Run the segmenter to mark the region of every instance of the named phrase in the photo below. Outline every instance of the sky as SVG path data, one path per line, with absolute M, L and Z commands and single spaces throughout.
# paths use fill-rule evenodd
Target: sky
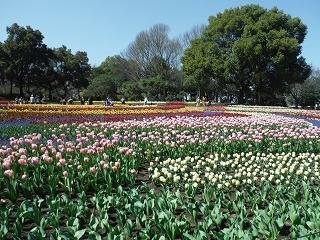
M 91 66 L 98 66 L 109 56 L 119 55 L 126 50 L 129 44 L 133 42 L 138 34 L 142 31 L 148 30 L 157 23 L 166 24 L 170 30 L 168 35 L 172 38 L 178 37 L 198 25 L 207 25 L 210 16 L 215 16 L 227 9 L 243 6 L 249 4 L 257 4 L 264 8 L 270 9 L 276 7 L 292 17 L 299 17 L 308 28 L 308 33 L 302 46 L 302 55 L 310 65 L 317 69 L 320 68 L 320 0 L 314 0 L 188 0 L 89 0 L 0 0 L 0 42 L 4 42 L 9 37 L 5 29 L 15 23 L 22 27 L 30 26 L 34 30 L 39 30 L 44 37 L 43 41 L 49 48 L 57 48 L 64 45 L 74 53 L 78 51 L 83 51 L 87 53 Z

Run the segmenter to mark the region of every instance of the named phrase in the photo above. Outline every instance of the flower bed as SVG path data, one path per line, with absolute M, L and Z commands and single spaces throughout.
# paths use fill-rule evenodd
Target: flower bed
M 142 239 L 146 236 L 151 239 L 260 239 L 295 238 L 309 234 L 315 239 L 320 228 L 319 208 L 320 196 L 317 190 L 320 180 L 319 160 L 320 156 L 320 130 L 305 120 L 270 114 L 240 111 L 220 112 L 215 109 L 206 108 L 204 113 L 190 109 L 177 108 L 160 113 L 163 109 L 153 107 L 134 115 L 127 110 L 111 121 L 108 113 L 102 116 L 96 108 L 97 115 L 88 115 L 78 111 L 79 115 L 65 115 L 59 124 L 54 120 L 51 124 L 49 117 L 46 124 L 27 125 L 10 137 L 13 127 L 3 128 L 2 137 L 9 140 L 0 150 L 0 207 L 1 221 L 0 238 L 14 239 L 18 237 L 40 239 L 51 238 L 58 239 Z M 31 116 L 34 110 L 24 109 Z M 44 119 L 42 114 L 38 112 L 37 118 Z M 47 117 L 47 109 L 42 112 Z

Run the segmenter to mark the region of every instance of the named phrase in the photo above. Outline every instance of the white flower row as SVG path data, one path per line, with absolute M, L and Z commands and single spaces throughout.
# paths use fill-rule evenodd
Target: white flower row
M 228 155 L 220 154 L 215 154 L 205 157 L 198 156 L 173 159 L 169 158 L 162 161 L 157 157 L 150 164 L 149 171 L 153 180 L 165 183 L 178 184 L 182 186 L 195 186 L 212 184 L 219 188 L 259 183 L 267 181 L 278 184 L 283 183 L 288 184 L 295 180 L 300 179 L 320 182 L 320 170 L 319 165 L 320 155 L 312 153 L 302 153 L 296 154 L 296 152 L 276 154 L 268 153 L 270 154 L 260 153 L 255 154 L 251 153 L 244 153 Z

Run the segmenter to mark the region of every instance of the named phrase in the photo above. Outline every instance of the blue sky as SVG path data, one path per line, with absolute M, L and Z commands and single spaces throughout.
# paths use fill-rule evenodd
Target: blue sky
M 147 30 L 156 24 L 161 23 L 168 25 L 170 29 L 170 37 L 176 37 L 192 29 L 192 27 L 201 24 L 208 24 L 208 18 L 227 9 L 242 6 L 248 4 L 258 4 L 263 7 L 269 9 L 275 6 L 293 17 L 299 17 L 308 27 L 308 33 L 303 44 L 302 56 L 306 58 L 307 63 L 320 69 L 320 1 L 316 0 L 193 0 L 110 0 L 57 0 L 53 1 L 45 0 L 0 0 L 0 41 L 3 42 L 7 37 L 6 27 L 10 26 L 14 23 L 24 27 L 29 26 L 43 34 L 45 43 L 51 48 L 56 48 L 64 45 L 74 53 L 79 50 L 87 52 L 90 64 L 97 66 L 109 56 L 113 56 L 119 54 L 127 48 L 130 43 L 134 41 L 139 32 Z

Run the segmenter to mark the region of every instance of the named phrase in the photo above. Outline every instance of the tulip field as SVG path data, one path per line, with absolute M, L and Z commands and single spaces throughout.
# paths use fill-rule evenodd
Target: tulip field
M 95 106 L 25 105 L 0 105 L 0 239 L 191 239 L 320 239 L 320 111 L 275 107 L 221 106 L 199 107 L 187 106 L 182 103 L 169 103 L 162 106 L 121 106 L 109 107 Z

